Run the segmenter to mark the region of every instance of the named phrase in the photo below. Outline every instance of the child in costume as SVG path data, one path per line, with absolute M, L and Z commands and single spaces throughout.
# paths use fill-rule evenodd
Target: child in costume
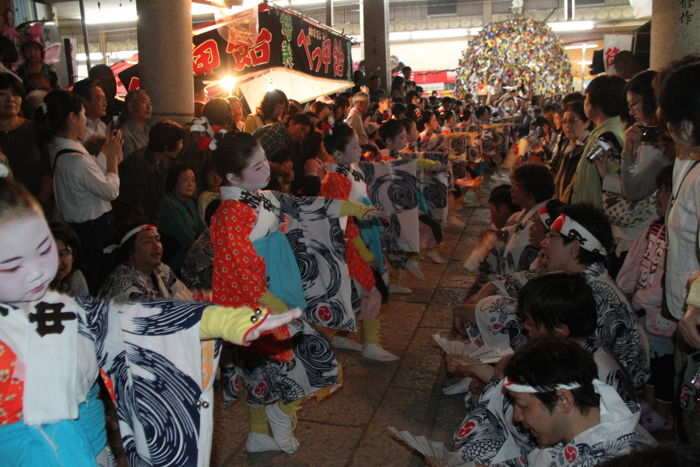
M 104 414 L 94 408 L 99 404 L 95 383 L 98 373 L 102 376 L 117 408 L 123 445 L 130 465 L 159 465 L 204 466 L 209 454 L 200 448 L 200 440 L 212 435 L 199 422 L 211 405 L 203 396 L 199 339 L 223 338 L 243 345 L 299 315 L 299 310 L 275 317 L 266 310 L 243 308 L 237 310 L 213 306 L 207 303 L 188 303 L 165 300 L 140 304 L 118 304 L 89 299 L 76 299 L 47 289 L 57 271 L 58 258 L 54 241 L 38 202 L 19 184 L 0 178 L 0 278 L 0 458 L 16 465 L 79 466 L 110 465 L 101 455 L 105 445 Z
M 417 171 L 423 171 L 417 175 L 420 180 L 424 180 L 425 172 L 443 168 L 437 161 L 420 157 L 412 151 L 407 150 L 409 139 L 414 136 L 407 128 L 403 122 L 392 120 L 384 124 L 380 129 L 380 133 L 392 155 L 404 158 L 417 158 Z M 443 234 L 440 224 L 429 215 L 430 210 L 423 189 L 424 185 L 422 183 L 417 191 L 419 214 L 419 235 L 420 247 L 427 257 L 437 264 L 443 264 L 447 262 L 439 253 L 436 248 L 443 238 Z M 425 278 L 418 264 L 419 255 L 414 255 L 406 262 L 406 269 L 419 279 Z
M 644 312 L 644 325 L 650 349 L 650 362 L 651 376 L 645 387 L 644 400 L 648 404 L 642 418 L 642 424 L 651 431 L 673 428 L 673 362 L 675 347 L 673 336 L 676 330 L 676 322 L 663 316 L 663 282 L 667 245 L 667 234 L 664 216 L 671 198 L 673 167 L 668 165 L 657 176 L 656 210 L 659 217 L 652 222 L 646 230 L 631 246 L 616 279 L 616 283 L 629 298 L 634 310 Z
M 288 306 L 306 307 L 304 287 L 297 262 L 284 231 L 286 217 L 298 219 L 300 211 L 315 202 L 318 207 L 309 214 L 311 218 L 324 218 L 351 215 L 363 216 L 374 209 L 357 204 L 318 199 L 314 201 L 261 190 L 269 182 L 270 168 L 263 149 L 253 136 L 243 133 L 225 135 L 212 155 L 212 164 L 224 181 L 221 191 L 222 203 L 211 220 L 211 238 L 214 249 L 214 262 L 212 288 L 213 299 L 218 303 L 230 305 L 248 303 L 258 303 L 271 309 L 273 313 L 286 310 Z M 248 452 L 279 450 L 289 453 L 296 451 L 300 446 L 293 433 L 293 421 L 303 399 L 313 394 L 321 396 L 335 389 L 340 383 L 339 367 L 329 343 L 305 321 L 297 320 L 257 343 L 252 352 L 242 352 L 242 378 L 248 394 L 247 399 L 250 410 L 250 430 L 246 445 Z M 268 422 L 274 436 L 269 436 Z
M 377 285 L 384 267 L 380 236 L 381 226 L 371 223 L 358 222 L 352 217 L 348 217 L 344 223 L 346 246 L 346 258 L 349 272 L 353 279 L 353 285 L 361 300 L 358 318 L 363 320 L 364 347 L 343 336 L 337 334 L 333 339 L 333 345 L 338 348 L 358 351 L 362 350 L 363 356 L 372 360 L 393 361 L 399 358 L 380 347 L 380 320 L 379 316 L 382 306 L 382 298 Z M 324 197 L 360 202 L 367 205 L 371 204 L 368 194 L 368 189 L 362 173 L 357 165 L 360 159 L 361 151 L 356 133 L 346 123 L 338 123 L 329 131 L 324 140 L 327 152 L 335 159 L 336 163 L 328 165 L 328 171 L 322 183 L 321 193 Z

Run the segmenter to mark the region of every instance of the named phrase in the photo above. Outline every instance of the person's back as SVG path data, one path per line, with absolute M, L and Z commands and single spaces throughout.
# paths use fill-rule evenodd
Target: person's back
M 165 180 L 169 162 L 156 163 L 153 152 L 145 148 L 136 151 L 119 165 L 120 187 L 119 197 L 112 203 L 115 214 L 118 220 L 124 220 L 139 216 L 142 216 L 157 224 L 160 214 L 161 203 L 165 193 Z

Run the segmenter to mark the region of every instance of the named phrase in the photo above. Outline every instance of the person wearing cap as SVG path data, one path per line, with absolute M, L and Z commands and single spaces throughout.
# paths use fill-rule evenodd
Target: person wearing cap
M 628 374 L 635 388 L 642 388 L 650 375 L 648 351 L 643 344 L 640 334 L 640 327 L 635 314 L 623 292 L 619 289 L 605 267 L 606 254 L 611 250 L 613 240 L 611 227 L 604 213 L 588 204 L 576 204 L 565 207 L 561 215 L 554 221 L 542 244 L 546 271 L 559 271 L 577 273 L 582 273 L 593 290 L 597 302 L 598 321 L 596 333 L 603 346 L 620 364 Z
M 382 149 L 378 146 L 381 144 L 381 138 L 378 131 L 380 127 L 380 125 L 374 122 L 369 121 L 365 127 L 368 139 L 368 145 L 374 146 L 377 150 Z
M 504 389 L 514 402 L 513 422 L 520 424 L 537 440 L 537 447 L 527 454 L 527 463 L 532 466 L 566 465 L 575 466 L 593 466 L 653 443 L 653 438 L 638 424 L 639 413 L 632 413 L 614 389 L 597 379 L 597 368 L 592 356 L 578 344 L 556 337 L 544 337 L 533 341 L 515 353 L 505 367 Z
M 363 119 L 369 108 L 369 95 L 363 92 L 359 92 L 352 96 L 352 107 L 345 121 L 355 132 L 358 138 L 358 141 L 360 145 L 368 144 L 368 137 L 363 123 Z

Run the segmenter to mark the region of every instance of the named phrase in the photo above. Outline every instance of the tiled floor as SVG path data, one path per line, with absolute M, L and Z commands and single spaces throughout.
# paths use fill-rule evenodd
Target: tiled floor
M 383 322 L 383 344 L 390 351 L 401 357 L 399 361 L 382 364 L 362 359 L 358 353 L 338 351 L 337 356 L 344 366 L 345 384 L 341 390 L 322 402 L 310 402 L 298 413 L 299 421 L 295 432 L 302 446 L 295 454 L 272 453 L 246 454 L 244 444 L 248 426 L 246 410 L 242 402 L 225 409 L 219 399 L 216 404 L 214 442 L 212 466 L 276 465 L 295 466 L 406 466 L 420 463 L 421 459 L 391 437 L 386 429 L 389 425 L 446 442 L 465 413 L 462 396 L 443 396 L 444 372 L 441 355 L 431 338 L 432 334 L 451 329 L 451 305 L 464 299 L 477 278 L 460 267 L 480 231 L 488 222 L 488 209 L 477 205 L 464 207 L 459 214 L 468 222 L 465 228 L 445 226 L 445 240 L 440 249 L 443 256 L 451 260 L 441 266 L 424 259 L 421 264 L 426 280 L 420 281 L 407 274 L 401 283 L 415 291 L 409 295 L 392 295 Z

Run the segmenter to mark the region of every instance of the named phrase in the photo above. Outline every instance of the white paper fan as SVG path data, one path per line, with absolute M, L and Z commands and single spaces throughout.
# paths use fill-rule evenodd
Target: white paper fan
M 478 350 L 479 347 L 471 343 L 468 344 L 464 342 L 455 340 L 451 340 L 446 338 L 439 334 L 434 334 L 432 337 L 439 347 L 448 354 L 453 355 L 468 355 L 473 352 Z
M 447 339 L 439 334 L 434 334 L 432 337 L 438 345 L 448 354 L 452 356 L 461 363 L 466 365 L 483 363 L 486 364 L 496 363 L 504 356 L 512 354 L 512 349 L 508 348 L 504 349 L 500 348 L 492 349 L 484 345 L 480 347 L 472 343 L 467 344 L 461 341 Z
M 472 462 L 466 462 L 460 457 L 458 453 L 447 449 L 444 443 L 436 441 L 429 440 L 423 435 L 416 436 L 407 431 L 400 431 L 389 425 L 388 430 L 393 434 L 396 439 L 401 441 L 424 456 L 449 467 L 473 467 L 476 465 Z

